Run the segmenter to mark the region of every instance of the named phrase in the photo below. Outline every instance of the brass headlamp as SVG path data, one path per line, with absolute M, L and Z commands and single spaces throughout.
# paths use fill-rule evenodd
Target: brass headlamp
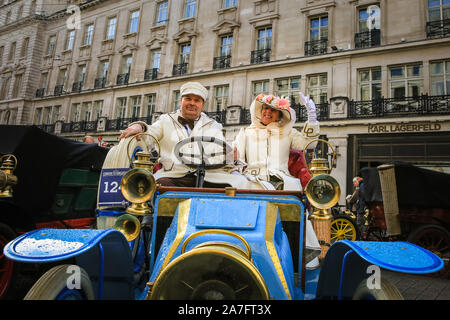
M 17 159 L 13 154 L 8 154 L 1 157 L 0 160 L 0 197 L 4 198 L 13 196 L 13 192 L 12 187 L 16 185 L 18 181 L 17 177 L 13 173 L 16 168 L 17 164 Z
M 129 142 L 127 152 L 128 150 L 128 156 L 132 169 L 127 172 L 123 177 L 121 181 L 121 190 L 124 197 L 133 204 L 126 209 L 127 214 L 144 215 L 151 214 L 151 210 L 147 203 L 153 196 L 156 190 L 156 182 L 152 173 L 155 163 L 151 159 L 152 155 L 147 149 L 147 152 L 141 151 L 136 153 L 136 160 L 132 163 L 129 151 L 129 147 L 132 140 L 143 135 L 148 135 L 157 143 L 159 155 L 160 150 L 158 141 L 151 135 L 146 133 L 142 133 L 134 136 Z
M 331 223 L 332 217 L 331 208 L 339 201 L 340 195 L 340 187 L 338 182 L 330 174 L 335 162 L 336 153 L 331 145 L 328 141 L 321 139 L 315 139 L 308 143 L 303 150 L 303 155 L 305 163 L 307 163 L 305 155 L 307 147 L 314 142 L 323 142 L 331 149 L 332 153 L 320 154 L 313 154 L 312 158 L 307 168 L 312 177 L 305 188 L 305 193 L 313 208 L 309 216 L 312 224 L 322 248 L 322 254 L 318 257 L 322 260 L 325 256 L 331 241 Z M 327 157 L 331 156 L 331 164 Z

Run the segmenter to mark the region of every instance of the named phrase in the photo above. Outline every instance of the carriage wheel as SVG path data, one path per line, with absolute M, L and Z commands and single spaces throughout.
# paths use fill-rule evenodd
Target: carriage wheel
M 24 298 L 24 300 L 94 300 L 94 294 L 91 282 L 85 270 L 77 266 L 74 266 L 80 270 L 79 275 L 75 275 L 75 273 L 69 272 L 70 268 L 74 265 L 63 264 L 52 268 L 42 275 L 32 287 Z M 76 281 L 72 282 L 70 278 L 72 276 L 79 276 L 79 286 L 79 288 Z M 68 285 L 70 282 L 71 286 Z
M 13 288 L 17 272 L 17 265 L 13 261 L 6 258 L 3 252 L 3 249 L 9 241 L 13 240 L 16 236 L 13 230 L 8 226 L 4 224 L 0 223 L 0 299 L 4 299 L 13 295 L 12 288 Z
M 441 226 L 439 225 L 423 225 L 411 232 L 407 239 L 407 241 L 418 245 L 434 253 L 440 257 L 444 262 L 444 267 L 439 271 L 432 274 L 432 276 L 441 277 L 450 277 L 450 267 L 449 263 L 450 257 L 450 232 Z
M 350 217 L 343 215 L 337 215 L 331 223 L 331 244 L 339 240 L 348 240 L 355 241 L 358 237 L 358 230 L 354 221 Z
M 405 300 L 395 285 L 385 279 L 381 278 L 380 280 L 380 284 L 379 288 L 369 288 L 367 284 L 367 279 L 362 280 L 356 289 L 353 296 L 353 300 Z

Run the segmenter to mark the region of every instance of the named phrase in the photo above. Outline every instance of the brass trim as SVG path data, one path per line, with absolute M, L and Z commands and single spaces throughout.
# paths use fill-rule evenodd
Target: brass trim
M 152 287 L 152 291 L 150 295 L 150 300 L 156 299 L 155 292 L 158 293 L 159 287 L 161 282 L 164 278 L 166 273 L 169 272 L 172 267 L 177 265 L 181 261 L 186 259 L 193 255 L 197 255 L 200 253 L 211 253 L 226 256 L 230 258 L 243 265 L 251 273 L 265 296 L 263 300 L 269 300 L 269 293 L 264 279 L 258 269 L 254 265 L 254 264 L 244 257 L 236 253 L 236 251 L 230 248 L 224 247 L 218 245 L 215 247 L 199 247 L 185 253 L 177 257 L 162 271 L 155 280 Z
M 187 225 L 188 221 L 191 204 L 191 199 L 187 199 L 179 203 L 178 208 L 177 232 L 177 234 L 166 256 L 160 269 L 160 271 L 164 269 L 168 264 L 185 235 Z
M 288 299 L 292 299 L 282 267 L 280 261 L 279 257 L 274 245 L 273 240 L 276 222 L 277 214 L 277 206 L 271 203 L 267 203 L 266 212 L 266 220 L 265 241 L 267 249 L 273 264 L 288 298 Z
M 220 229 L 209 229 L 205 230 L 202 230 L 194 233 L 188 236 L 188 237 L 184 242 L 181 249 L 181 254 L 183 254 L 188 243 L 194 238 L 198 236 L 209 234 L 219 234 L 231 236 L 238 239 L 239 240 L 243 243 L 246 249 L 247 253 L 247 257 L 250 261 L 251 259 L 251 248 L 247 241 L 243 237 L 236 233 L 232 232 L 228 230 Z

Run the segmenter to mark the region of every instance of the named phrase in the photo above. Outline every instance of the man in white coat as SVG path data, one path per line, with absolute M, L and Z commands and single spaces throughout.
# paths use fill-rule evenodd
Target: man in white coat
M 316 116 L 316 110 L 314 102 L 300 92 L 300 100 L 307 109 L 308 119 L 301 132 L 293 128 L 296 120 L 296 113 L 291 107 L 288 99 L 262 94 L 258 95 L 252 103 L 250 109 L 252 123 L 249 127 L 241 129 L 233 143 L 238 158 L 245 168 L 242 173 L 252 182 L 254 188 L 273 190 L 278 188 L 285 190 L 302 190 L 301 181 L 289 173 L 288 165 L 290 149 L 296 149 L 303 150 L 305 146 L 319 135 L 319 123 Z M 311 223 L 307 218 L 306 223 L 306 254 L 305 261 L 309 262 L 305 267 L 314 268 L 320 265 L 317 258 L 321 249 Z
M 121 133 L 119 140 L 135 135 L 142 132 L 147 132 L 156 138 L 160 145 L 160 158 L 159 160 L 163 168 L 156 172 L 155 178 L 160 185 L 171 186 L 195 187 L 197 177 L 195 173 L 196 170 L 183 164 L 176 156 L 174 152 L 175 145 L 182 140 L 191 137 L 199 137 L 203 136 L 214 137 L 219 139 L 225 141 L 221 124 L 210 118 L 202 111 L 208 92 L 206 88 L 197 82 L 187 82 L 180 89 L 180 97 L 181 106 L 179 110 L 166 114 L 161 115 L 157 121 L 151 125 L 148 125 L 144 122 L 138 121 L 130 124 L 128 128 Z M 246 189 L 248 181 L 242 176 L 229 174 L 226 169 L 206 169 L 203 187 L 220 187 L 231 186 L 242 189 Z M 217 145 L 209 146 L 210 150 L 212 148 L 221 149 Z M 210 163 L 214 163 L 214 159 L 207 159 Z M 220 160 L 217 157 L 215 164 Z M 233 164 L 232 158 L 230 163 Z

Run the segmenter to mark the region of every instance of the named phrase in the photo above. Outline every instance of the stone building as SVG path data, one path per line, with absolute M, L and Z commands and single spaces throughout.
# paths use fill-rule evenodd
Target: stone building
M 305 108 L 298 103 L 298 91 L 309 94 L 317 104 L 322 136 L 336 146 L 338 155 L 334 174 L 344 188 L 342 197 L 351 190 L 351 179 L 363 166 L 374 166 L 392 160 L 410 161 L 419 165 L 450 172 L 450 3 L 445 0 L 142 0 L 97 0 L 67 3 L 44 0 L 0 0 L 0 123 L 38 125 L 49 132 L 79 140 L 85 135 L 101 136 L 104 141 L 116 142 L 120 130 L 136 119 L 152 122 L 161 114 L 179 108 L 179 88 L 185 81 L 199 81 L 210 90 L 204 110 L 223 124 L 227 140 L 232 141 L 239 129 L 249 123 L 248 107 L 255 96 L 262 92 L 289 96 L 297 112 L 297 127 L 301 128 L 306 117 Z

